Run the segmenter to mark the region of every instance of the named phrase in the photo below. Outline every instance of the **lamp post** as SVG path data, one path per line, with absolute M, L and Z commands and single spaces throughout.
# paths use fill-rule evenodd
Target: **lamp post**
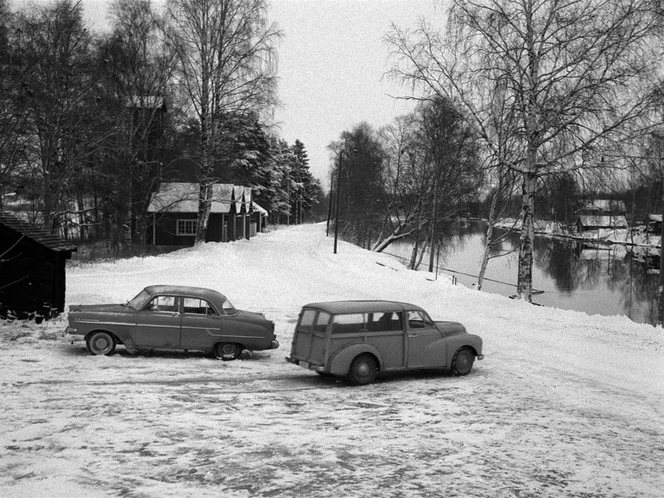
M 341 179 L 341 170 L 343 162 L 343 155 L 344 151 L 342 149 L 339 154 L 339 164 L 337 174 L 336 199 L 335 214 L 334 237 L 334 249 L 333 253 L 337 255 L 338 228 L 339 220 L 340 189 Z

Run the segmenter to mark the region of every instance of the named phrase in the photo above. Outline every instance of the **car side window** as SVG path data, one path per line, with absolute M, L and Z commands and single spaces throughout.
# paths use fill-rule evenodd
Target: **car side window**
M 206 300 L 195 298 L 190 298 L 186 297 L 188 298 L 184 298 L 183 304 L 183 308 L 184 313 L 188 314 L 207 315 L 215 315 L 217 314 L 210 304 Z
M 365 330 L 365 319 L 364 314 L 358 313 L 352 314 L 335 315 L 333 319 L 333 325 L 332 332 L 333 334 L 348 333 L 357 333 Z
M 328 324 L 330 320 L 330 314 L 322 311 L 320 311 L 317 316 L 316 321 L 314 327 L 314 332 L 325 332 Z
M 382 313 L 369 313 L 367 321 L 367 331 L 394 331 L 403 330 L 401 314 L 396 312 L 384 312 Z
M 428 316 L 418 311 L 408 311 L 407 314 L 408 325 L 410 329 L 424 328 L 428 328 L 434 326 Z
M 151 300 L 144 310 L 156 311 L 167 312 L 174 312 L 178 311 L 177 304 L 175 296 L 157 296 Z

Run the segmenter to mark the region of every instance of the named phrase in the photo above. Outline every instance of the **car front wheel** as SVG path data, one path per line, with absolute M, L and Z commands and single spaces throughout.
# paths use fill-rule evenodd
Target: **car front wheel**
M 104 355 L 109 356 L 114 353 L 116 346 L 116 341 L 112 334 L 104 331 L 97 331 L 89 335 L 86 342 L 88 351 L 93 355 Z
M 359 385 L 364 385 L 369 384 L 374 381 L 377 373 L 377 364 L 375 359 L 369 355 L 360 355 L 353 360 L 348 373 L 348 379 L 352 384 Z
M 215 345 L 213 352 L 215 357 L 222 360 L 226 361 L 233 360 L 237 359 L 240 355 L 243 348 L 239 344 L 233 343 L 219 343 Z
M 455 354 L 452 360 L 451 368 L 452 372 L 455 376 L 459 376 L 466 375 L 471 371 L 474 361 L 475 357 L 474 353 L 468 348 L 460 348 Z

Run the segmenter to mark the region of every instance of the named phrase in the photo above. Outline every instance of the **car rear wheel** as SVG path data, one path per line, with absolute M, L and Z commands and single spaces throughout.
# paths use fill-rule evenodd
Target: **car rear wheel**
M 466 375 L 471 371 L 474 361 L 475 357 L 474 353 L 468 348 L 460 348 L 455 354 L 452 360 L 451 367 L 452 372 L 455 376 L 459 376 Z
M 241 345 L 234 343 L 219 343 L 215 345 L 213 352 L 215 357 L 222 360 L 226 361 L 233 360 L 237 359 L 240 355 L 243 349 Z
M 105 355 L 109 356 L 114 353 L 116 346 L 116 342 L 113 335 L 104 331 L 97 331 L 88 336 L 86 343 L 88 351 L 93 355 Z
M 350 367 L 347 378 L 348 378 L 349 382 L 355 385 L 364 385 L 369 384 L 374 381 L 377 373 L 377 364 L 375 359 L 369 355 L 360 355 L 354 359 Z

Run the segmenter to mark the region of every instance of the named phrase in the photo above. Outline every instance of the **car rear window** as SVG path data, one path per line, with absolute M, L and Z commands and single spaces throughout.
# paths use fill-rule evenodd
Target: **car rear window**
M 330 320 L 330 314 L 322 311 L 320 311 L 317 316 L 314 328 L 314 332 L 325 332 L 328 324 Z
M 316 310 L 310 309 L 306 309 L 302 311 L 299 321 L 298 328 L 308 329 L 313 325 L 316 314 Z

